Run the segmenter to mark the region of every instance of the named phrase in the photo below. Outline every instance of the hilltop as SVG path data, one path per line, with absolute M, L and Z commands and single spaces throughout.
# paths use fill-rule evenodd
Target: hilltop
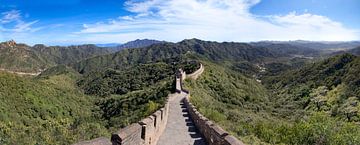
M 146 47 L 154 44 L 165 43 L 166 43 L 165 41 L 161 41 L 148 39 L 135 39 L 137 40 L 130 41 L 123 44 L 122 44 L 115 46 L 111 47 L 114 49 L 112 50 L 118 51 L 124 49 L 133 48 L 137 48 Z
M 110 51 L 107 49 L 97 47 L 94 45 L 84 45 L 63 47 L 57 46 L 47 46 L 39 44 L 33 46 L 29 46 L 25 44 L 18 44 L 14 41 L 10 41 L 6 42 L 0 43 L 0 68 L 5 70 L 21 72 L 37 72 L 42 71 L 50 67 L 60 64 L 65 64 L 74 63 L 78 61 L 99 55 L 108 54 Z

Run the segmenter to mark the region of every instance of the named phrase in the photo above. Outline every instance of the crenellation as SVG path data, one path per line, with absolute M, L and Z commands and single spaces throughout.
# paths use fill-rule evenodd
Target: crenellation
M 227 132 L 204 116 L 203 116 L 189 100 L 190 96 L 190 92 L 186 91 L 182 91 L 188 94 L 187 95 L 187 96 L 183 101 L 187 108 L 189 112 L 190 116 L 194 123 L 209 145 L 244 145 L 243 143 Z M 187 75 L 187 77 L 189 77 L 193 79 L 197 79 L 200 74 L 203 73 L 204 69 L 202 64 L 201 63 L 200 69 L 191 74 Z
M 143 142 L 142 138 L 141 137 L 142 126 L 141 125 L 137 123 L 134 123 L 130 125 L 124 128 L 123 128 L 117 132 L 111 135 L 111 141 L 113 145 L 127 145 L 142 144 Z

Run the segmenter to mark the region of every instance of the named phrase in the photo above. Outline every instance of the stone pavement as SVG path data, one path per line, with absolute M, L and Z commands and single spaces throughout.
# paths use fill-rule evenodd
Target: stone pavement
M 161 136 L 160 137 L 157 144 L 160 145 L 206 145 L 206 144 L 203 138 L 196 128 L 188 114 L 187 110 L 182 101 L 184 99 L 187 94 L 183 92 L 174 95 L 170 100 L 170 104 L 168 120 L 165 130 Z

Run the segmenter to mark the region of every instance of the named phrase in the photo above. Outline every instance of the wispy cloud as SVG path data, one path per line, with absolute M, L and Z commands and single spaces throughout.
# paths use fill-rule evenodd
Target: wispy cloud
M 38 20 L 28 22 L 24 21 L 20 11 L 18 10 L 12 10 L 4 12 L 1 13 L 0 22 L 0 31 L 4 33 L 20 33 L 33 32 L 37 31 L 41 29 L 41 27 L 35 28 L 32 27 L 34 24 L 38 22 Z
M 201 39 L 221 41 L 241 41 L 272 40 L 292 40 L 296 39 L 315 40 L 360 40 L 358 31 L 346 28 L 341 23 L 330 19 L 324 16 L 312 14 L 307 12 L 303 13 L 292 12 L 285 15 L 273 15 L 261 16 L 255 15 L 250 12 L 250 8 L 259 3 L 261 0 L 224 0 L 220 1 L 216 0 L 149 0 L 147 1 L 128 1 L 125 3 L 126 9 L 133 15 L 122 16 L 109 21 L 104 21 L 91 24 L 84 24 L 82 30 L 76 33 L 84 39 L 90 41 L 115 42 L 120 40 L 127 41 L 136 38 L 149 38 L 172 41 L 178 41 L 183 39 L 196 37 Z
M 4 24 L 9 23 L 15 21 L 20 21 L 21 16 L 20 15 L 20 11 L 16 10 L 13 10 L 9 11 L 1 13 L 2 17 L 0 20 L 1 23 Z

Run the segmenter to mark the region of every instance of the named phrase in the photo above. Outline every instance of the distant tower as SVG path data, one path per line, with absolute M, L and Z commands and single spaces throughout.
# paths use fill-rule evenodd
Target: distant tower
M 9 46 L 15 46 L 16 44 L 17 43 L 13 40 L 9 40 L 11 41 L 8 41 L 5 43 Z

